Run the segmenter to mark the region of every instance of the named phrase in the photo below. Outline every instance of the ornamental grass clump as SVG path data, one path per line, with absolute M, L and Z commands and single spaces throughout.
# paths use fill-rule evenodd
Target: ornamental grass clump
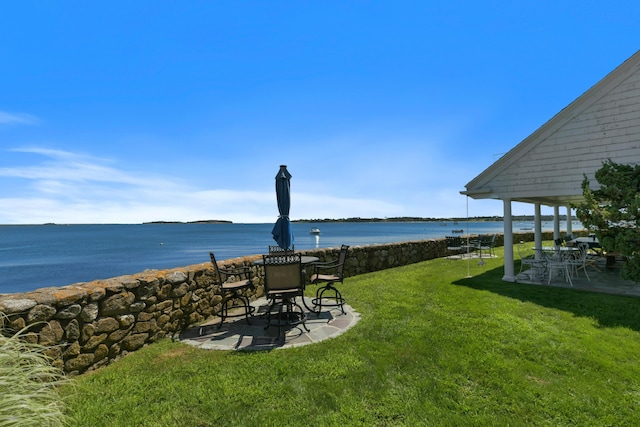
M 65 412 L 65 405 L 58 393 L 58 386 L 65 381 L 62 371 L 54 367 L 51 363 L 51 359 L 44 354 L 45 347 L 24 340 L 25 329 L 13 335 L 5 335 L 5 331 L 0 328 L 0 427 L 18 426 L 23 427 L 35 426 L 42 427 L 48 427 L 68 425 L 69 421 Z

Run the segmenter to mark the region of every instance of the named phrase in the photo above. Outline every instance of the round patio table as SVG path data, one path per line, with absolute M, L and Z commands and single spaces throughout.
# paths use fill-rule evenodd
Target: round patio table
M 301 263 L 304 264 L 308 264 L 312 263 L 320 261 L 319 260 L 319 258 L 314 256 L 301 256 Z M 252 263 L 255 265 L 263 265 L 265 261 L 261 258 L 256 260 Z

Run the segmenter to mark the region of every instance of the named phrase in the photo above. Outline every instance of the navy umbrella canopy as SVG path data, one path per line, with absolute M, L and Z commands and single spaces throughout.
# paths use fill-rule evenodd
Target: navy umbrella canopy
M 290 204 L 290 180 L 292 176 L 288 171 L 285 165 L 281 165 L 275 179 L 277 202 L 279 212 L 279 216 L 273 228 L 272 233 L 274 239 L 280 247 L 286 250 L 292 247 L 294 239 L 291 223 L 289 218 Z

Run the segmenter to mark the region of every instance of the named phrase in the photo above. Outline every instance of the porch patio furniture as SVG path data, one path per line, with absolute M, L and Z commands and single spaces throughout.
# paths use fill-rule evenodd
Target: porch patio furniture
M 305 330 L 309 331 L 305 324 L 306 318 L 306 313 L 303 307 L 296 301 L 297 297 L 304 298 L 305 281 L 300 254 L 283 253 L 279 254 L 263 255 L 264 279 L 264 286 L 266 298 L 270 303 L 266 313 L 266 330 L 271 326 L 278 326 L 278 338 L 280 335 L 282 327 L 290 327 L 302 324 Z
M 565 281 L 569 282 L 569 284 L 573 287 L 568 260 L 573 257 L 572 251 L 564 250 L 557 245 L 554 250 L 545 252 L 546 258 L 545 264 L 548 274 L 548 284 L 550 284 L 554 273 L 558 274 L 564 277 Z
M 602 259 L 603 257 L 589 252 L 585 261 L 585 263 L 586 267 L 590 267 L 599 272 L 603 271 L 602 270 L 598 264 Z
M 521 262 L 519 275 L 523 273 L 528 276 L 530 280 L 534 281 L 539 280 L 541 281 L 546 271 L 546 260 L 539 250 L 534 249 L 532 254 L 529 253 L 530 249 L 528 249 L 522 240 L 518 245 L 518 252 Z
M 595 235 L 592 235 L 588 237 L 580 237 L 573 239 L 570 243 L 575 246 L 583 243 L 587 245 L 588 249 L 586 258 L 585 263 L 586 267 L 590 267 L 599 272 L 603 271 L 598 264 L 601 261 L 606 258 L 606 254 L 603 253 L 603 249 Z
M 252 279 L 252 271 L 250 267 L 220 268 L 212 251 L 210 255 L 211 262 L 214 268 L 214 274 L 216 282 L 219 285 L 222 296 L 221 308 L 219 313 L 221 321 L 217 328 L 221 328 L 226 318 L 230 317 L 245 316 L 248 324 L 250 324 L 250 318 L 255 310 L 251 305 L 248 297 L 244 292 L 255 289 Z M 229 311 L 239 308 L 243 308 L 243 312 L 229 314 Z
M 578 275 L 578 270 L 582 269 L 588 281 L 590 281 L 590 279 L 586 269 L 587 265 L 587 259 L 589 246 L 585 243 L 580 243 L 577 245 L 578 251 L 574 252 L 572 257 L 570 257 L 567 261 L 570 268 L 570 273 L 576 276 Z
M 322 312 L 322 306 L 339 307 L 344 315 L 344 306 L 345 301 L 340 291 L 335 287 L 335 283 L 343 283 L 344 275 L 344 266 L 347 258 L 349 246 L 343 244 L 337 260 L 328 262 L 316 263 L 313 265 L 314 271 L 310 279 L 311 283 L 316 284 L 325 283 L 316 290 L 316 295 L 312 302 L 315 307 L 318 307 L 318 313 Z

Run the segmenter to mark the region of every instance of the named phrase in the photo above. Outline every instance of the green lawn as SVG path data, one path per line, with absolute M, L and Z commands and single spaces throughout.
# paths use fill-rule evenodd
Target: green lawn
M 70 414 L 79 426 L 370 426 L 423 425 L 468 426 L 526 425 L 575 426 L 640 425 L 640 299 L 589 293 L 574 290 L 502 282 L 502 252 L 497 250 L 498 257 L 479 267 L 475 261 L 439 259 L 346 279 L 342 289 L 350 305 L 361 314 L 361 322 L 341 336 L 318 344 L 290 349 L 250 353 L 201 350 L 167 340 L 144 348 L 105 368 L 76 378 L 75 387 L 62 390 L 69 395 Z

